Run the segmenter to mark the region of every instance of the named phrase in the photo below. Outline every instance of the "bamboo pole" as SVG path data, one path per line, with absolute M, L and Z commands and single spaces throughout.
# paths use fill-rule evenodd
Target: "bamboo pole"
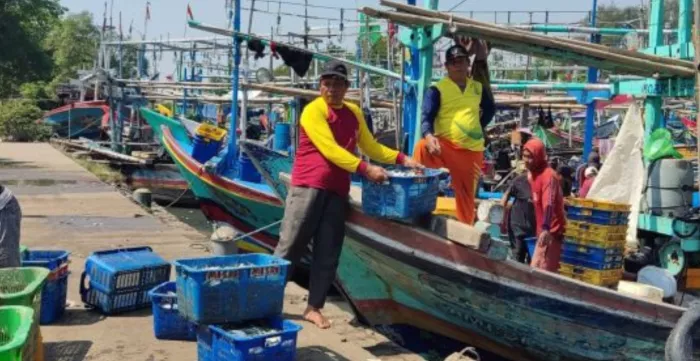
M 685 66 L 669 65 L 639 57 L 619 54 L 573 43 L 563 43 L 547 37 L 535 37 L 529 34 L 521 34 L 515 31 L 495 26 L 486 26 L 451 22 L 446 20 L 415 15 L 377 10 L 372 8 L 365 7 L 360 10 L 370 16 L 387 19 L 406 25 L 428 25 L 440 23 L 450 26 L 453 32 L 476 37 L 491 42 L 494 47 L 499 47 L 505 50 L 514 50 L 560 61 L 574 61 L 570 56 L 579 55 L 575 60 L 579 63 L 594 66 L 598 68 L 619 72 L 657 77 L 661 75 L 690 77 L 696 75 L 693 70 Z M 532 48 L 534 45 L 543 49 Z
M 275 42 L 280 46 L 284 46 L 294 50 L 307 53 L 312 54 L 314 58 L 323 61 L 335 60 L 343 63 L 347 65 L 356 67 L 362 70 L 396 79 L 400 79 L 399 75 L 382 68 L 377 67 L 358 62 L 331 56 L 313 51 L 278 42 Z M 269 45 L 270 40 L 261 37 L 207 25 L 191 20 L 188 23 L 190 27 L 201 30 L 221 35 L 230 36 L 235 36 L 245 41 L 254 40 L 261 41 L 264 45 Z
M 645 59 L 670 65 L 674 65 L 689 68 L 693 67 L 692 62 L 675 58 L 657 56 L 628 50 L 614 48 L 599 44 L 594 44 L 581 40 L 556 38 L 538 34 L 533 34 L 532 32 L 509 28 L 478 21 L 464 17 L 409 5 L 389 0 L 380 0 L 381 5 L 394 8 L 401 11 L 430 18 L 437 18 L 463 24 L 498 28 L 508 32 L 538 39 L 552 40 L 560 44 L 576 44 L 589 48 L 622 55 Z

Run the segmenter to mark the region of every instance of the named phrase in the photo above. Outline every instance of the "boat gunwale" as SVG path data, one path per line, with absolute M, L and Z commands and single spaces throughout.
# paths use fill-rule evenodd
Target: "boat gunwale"
M 508 286 L 522 288 L 531 292 L 535 289 L 545 291 L 547 295 L 562 299 L 566 302 L 582 304 L 598 310 L 619 315 L 624 317 L 657 324 L 661 321 L 673 326 L 687 308 L 670 304 L 653 302 L 628 296 L 607 288 L 592 285 L 551 272 L 544 271 L 510 260 L 506 261 L 491 259 L 485 254 L 453 242 L 437 234 L 425 230 L 395 222 L 381 226 L 381 221 L 365 215 L 358 206 L 353 206 L 346 223 L 367 230 L 410 249 L 413 256 L 425 253 L 448 264 L 457 272 L 465 272 L 464 267 L 487 273 L 496 277 L 496 281 Z M 563 287 L 571 288 L 563 293 Z M 426 249 L 425 244 L 432 246 Z

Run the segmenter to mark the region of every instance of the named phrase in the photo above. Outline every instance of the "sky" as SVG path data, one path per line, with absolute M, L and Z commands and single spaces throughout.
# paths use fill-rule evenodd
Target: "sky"
M 459 15 L 468 16 L 474 11 L 473 17 L 478 20 L 493 22 L 505 22 L 507 17 L 506 11 L 511 11 L 511 22 L 529 22 L 529 16 L 526 12 L 533 11 L 533 22 L 544 22 L 544 10 L 550 11 L 550 22 L 569 23 L 581 19 L 592 6 L 592 0 L 495 0 L 489 1 L 467 0 L 441 0 L 438 8 L 445 11 L 456 7 L 455 12 L 463 12 Z M 226 28 L 228 20 L 224 0 L 150 0 L 151 8 L 151 18 L 147 26 L 146 39 L 194 37 L 209 37 L 214 35 L 186 27 L 186 9 L 189 2 L 195 20 Z M 270 34 L 272 27 L 277 27 L 277 12 L 283 13 L 278 32 L 285 35 L 289 32 L 304 33 L 304 0 L 256 0 L 252 27 L 252 32 L 260 34 Z M 336 27 L 340 24 L 341 6 L 347 8 L 343 11 L 345 34 L 352 34 L 358 31 L 351 26 L 357 25 L 357 12 L 353 10 L 363 6 L 379 7 L 379 0 L 352 0 L 338 1 L 306 0 L 309 5 L 325 6 L 329 8 L 308 8 L 308 16 L 328 19 L 308 19 L 309 27 L 324 27 L 319 33 L 327 33 L 328 25 Z M 119 13 L 121 12 L 123 33 L 127 33 L 133 20 L 134 37 L 143 35 L 146 0 L 107 0 L 107 10 L 108 24 L 111 10 L 113 26 L 119 27 Z M 96 24 L 101 25 L 105 7 L 105 1 L 95 0 L 60 0 L 61 4 L 71 13 L 86 11 L 92 12 Z M 159 66 L 160 73 L 169 74 L 174 70 L 173 54 L 164 54 Z M 619 6 L 637 5 L 650 0 L 598 0 L 599 6 L 614 3 Z M 241 20 L 241 30 L 248 30 L 249 10 L 243 10 Z M 251 64 L 253 68 L 267 65 L 269 60 L 263 59 Z M 343 46 L 350 48 L 353 44 L 350 36 L 344 36 Z M 242 8 L 250 8 L 253 0 L 243 0 Z M 553 13 L 557 11 L 582 12 L 580 13 Z M 494 16 L 494 11 L 503 12 Z M 299 16 L 284 15 L 293 13 Z

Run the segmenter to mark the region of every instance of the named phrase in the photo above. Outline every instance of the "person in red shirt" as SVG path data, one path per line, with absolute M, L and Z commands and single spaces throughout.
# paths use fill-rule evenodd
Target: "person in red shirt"
M 334 281 L 344 238 L 344 229 L 351 174 L 356 172 L 375 182 L 383 182 L 389 178 L 384 168 L 361 160 L 354 152 L 358 145 L 362 152 L 375 161 L 412 167 L 423 167 L 410 158 L 377 142 L 369 131 L 362 112 L 357 105 L 343 101 L 349 85 L 346 65 L 336 61 L 326 63 L 320 78 L 320 96 L 305 107 L 301 114 L 299 144 L 292 170 L 291 186 L 288 193 L 280 234 L 280 240 L 273 254 L 291 261 L 293 265 L 299 262 L 312 238 L 314 239 L 312 254 L 308 304 L 303 317 L 320 328 L 330 328 L 330 322 L 321 312 L 329 289 Z
M 585 179 L 583 183 L 579 192 L 579 198 L 585 198 L 589 192 L 596 177 L 598 172 L 596 168 L 591 166 L 591 167 L 586 168 L 585 173 Z
M 557 272 L 559 268 L 560 257 L 566 223 L 562 191 L 555 171 L 548 166 L 545 145 L 538 138 L 533 138 L 524 145 L 523 160 L 528 171 L 528 179 L 535 211 L 536 229 L 538 239 L 531 263 L 533 267 L 553 272 Z

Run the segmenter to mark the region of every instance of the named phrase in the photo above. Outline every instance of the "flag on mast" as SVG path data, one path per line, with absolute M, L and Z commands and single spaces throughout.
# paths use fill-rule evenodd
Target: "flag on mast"
M 146 19 L 149 20 L 150 20 L 151 16 L 150 15 L 150 1 L 147 1 L 146 8 Z
M 189 19 L 190 20 L 194 20 L 192 10 L 190 4 L 188 4 L 187 7 L 187 15 Z

